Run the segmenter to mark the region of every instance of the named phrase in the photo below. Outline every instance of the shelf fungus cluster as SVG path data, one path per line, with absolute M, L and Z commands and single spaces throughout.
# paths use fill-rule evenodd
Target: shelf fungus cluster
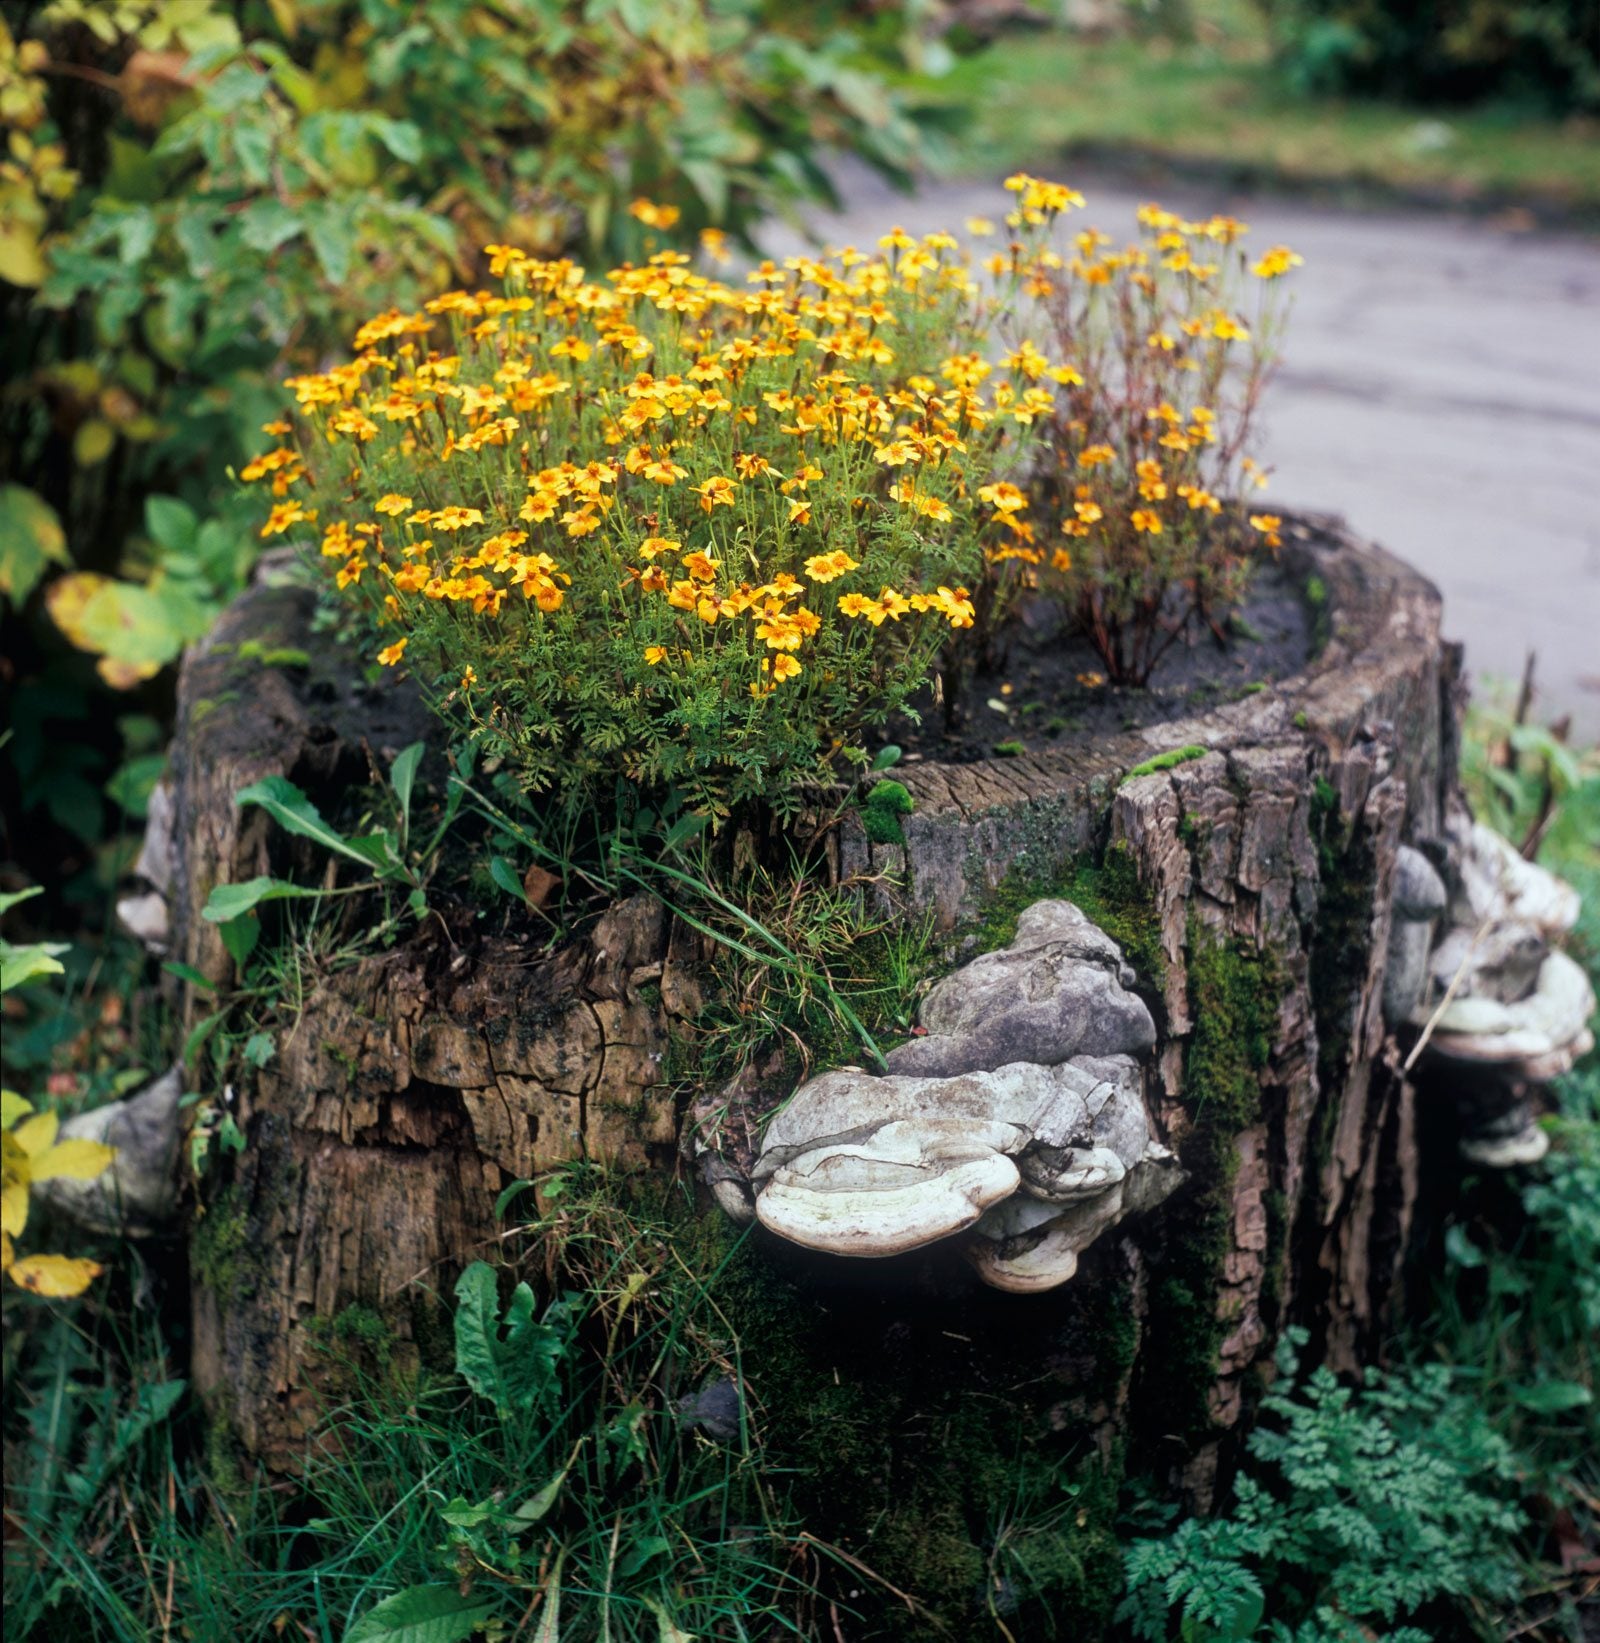
M 1072 1278 L 1081 1250 L 1123 1217 L 1159 1203 L 1180 1181 L 1175 1158 L 1155 1137 L 1146 1108 L 1139 1056 L 1155 1044 L 1156 1028 L 1116 944 L 1069 902 L 1046 899 L 1025 910 L 1009 947 L 976 958 L 937 984 L 921 1006 L 922 1034 L 892 1052 L 883 1076 L 845 1067 L 807 1081 L 768 1124 L 747 1182 L 730 1180 L 726 1168 L 707 1170 L 723 1206 L 802 1246 L 843 1256 L 884 1258 L 955 1237 L 985 1282 L 1022 1293 L 1051 1288 Z
M 1597 1001 L 1584 970 L 1557 946 L 1579 917 L 1579 897 L 1573 888 L 1521 855 L 1499 834 L 1461 813 L 1452 819 L 1443 858 L 1444 878 L 1419 851 L 1401 849 L 1384 1005 L 1394 1025 L 1407 1021 L 1423 1033 L 1422 1063 L 1431 1080 L 1455 1099 L 1462 1121 L 1462 1152 L 1474 1162 L 1495 1168 L 1533 1162 L 1549 1144 L 1534 1120 L 1534 1089 L 1566 1072 L 1594 1044 L 1589 1024 Z

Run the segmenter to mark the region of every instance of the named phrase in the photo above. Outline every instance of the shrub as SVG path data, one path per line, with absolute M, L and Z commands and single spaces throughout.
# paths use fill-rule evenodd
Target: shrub
M 1074 237 L 1070 258 L 1046 252 L 1026 268 L 1024 284 L 1038 298 L 1055 350 L 1068 364 L 1052 369 L 1037 348 L 1023 340 L 1008 358 L 1014 369 L 1033 382 L 1052 375 L 1062 386 L 1041 457 L 1039 518 L 1029 525 L 1015 512 L 1014 539 L 994 556 L 996 577 L 1012 579 L 1001 605 L 1020 587 L 1037 586 L 1061 601 L 1094 645 L 1114 683 L 1144 684 L 1165 651 L 1197 620 L 1213 624 L 1240 595 L 1258 546 L 1279 547 L 1276 516 L 1255 514 L 1246 522 L 1231 505 L 1238 493 L 1265 480 L 1249 453 L 1251 427 L 1282 316 L 1280 281 L 1301 259 L 1285 247 L 1273 247 L 1251 263 L 1241 245 L 1246 226 L 1226 216 L 1192 223 L 1152 205 L 1140 209 L 1140 242 L 1115 250 L 1109 236 L 1089 228 Z M 1019 206 L 1008 222 L 1025 233 L 1046 185 L 1018 177 Z
M 1600 109 L 1600 8 L 1591 0 L 1333 0 L 1264 0 L 1274 28 L 1279 58 L 1294 90 L 1301 93 L 1358 92 L 1397 98 L 1456 103 L 1500 97 L 1561 112 Z
M 243 470 L 279 495 L 263 536 L 317 520 L 334 581 L 385 625 L 378 661 L 407 663 L 436 704 L 473 733 L 483 755 L 511 759 L 525 790 L 550 794 L 559 816 L 611 818 L 675 795 L 715 818 L 758 798 L 791 811 L 803 783 L 827 781 L 843 759 L 865 760 L 857 741 L 921 686 L 946 635 L 974 620 L 965 583 L 980 570 L 981 506 L 1014 418 L 1007 379 L 984 401 L 977 288 L 947 234 L 916 241 L 896 229 L 875 257 L 853 252 L 759 267 L 742 290 L 695 272 L 684 254 L 666 250 L 593 281 L 574 265 L 492 247 L 505 295 L 450 293 L 418 314 L 386 313 L 361 329 L 356 359 L 293 381 L 306 426 L 299 444 L 274 447 Z M 638 215 L 661 222 L 661 209 L 641 200 Z M 448 352 L 431 344 L 447 324 Z

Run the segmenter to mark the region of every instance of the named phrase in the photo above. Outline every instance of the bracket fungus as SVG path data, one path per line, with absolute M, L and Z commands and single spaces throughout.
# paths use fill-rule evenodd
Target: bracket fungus
M 1137 1054 L 1155 1044 L 1155 1025 L 1116 944 L 1069 902 L 1037 902 L 1023 914 L 1010 947 L 972 960 L 930 991 L 921 1014 L 927 1033 L 892 1052 L 882 1077 L 851 1067 L 825 1073 L 804 1084 L 768 1124 L 750 1178 L 756 1218 L 773 1233 L 812 1249 L 853 1257 L 888 1257 L 966 1234 L 962 1248 L 986 1283 L 1018 1293 L 1049 1288 L 1071 1279 L 1081 1250 L 1125 1215 L 1159 1202 L 1180 1180 L 1175 1160 L 1152 1132 Z M 711 1167 L 721 1202 L 731 1198 L 725 1162 Z
M 1458 815 L 1452 822 L 1454 881 L 1442 935 L 1429 956 L 1427 986 L 1410 1019 L 1428 1033 L 1424 1051 L 1433 1069 L 1451 1079 L 1464 1122 L 1462 1150 L 1472 1161 L 1497 1168 L 1537 1160 L 1548 1142 L 1535 1123 L 1528 1089 L 1564 1074 L 1594 1043 L 1589 1024 L 1597 1002 L 1585 971 L 1556 946 L 1580 915 L 1579 897 L 1572 887 L 1521 855 L 1491 828 Z

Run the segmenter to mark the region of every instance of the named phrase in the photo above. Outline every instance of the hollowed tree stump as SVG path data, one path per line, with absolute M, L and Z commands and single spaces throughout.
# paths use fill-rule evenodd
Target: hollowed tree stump
M 1417 1188 L 1413 1098 L 1379 1010 L 1398 845 L 1434 835 L 1455 781 L 1457 654 L 1439 639 L 1439 595 L 1402 562 L 1324 520 L 1294 525 L 1283 553 L 1292 573 L 1326 588 L 1321 652 L 1297 676 L 1199 716 L 1087 745 L 1065 739 L 1043 754 L 897 770 L 915 801 L 902 846 L 872 846 L 853 820 L 836 836 L 836 870 L 955 931 L 1002 885 L 1058 893 L 1075 872 L 1114 892 L 1145 933 L 1143 979 L 1158 1013 L 1161 1112 L 1190 1180 L 1166 1205 L 1095 1244 L 1071 1284 L 1047 1297 L 973 1299 L 976 1335 L 949 1321 L 971 1289 L 958 1263 L 856 1263 L 848 1283 L 918 1293 L 862 1312 L 860 1329 L 919 1330 L 918 1306 L 948 1323 L 944 1375 L 1011 1383 L 1020 1352 L 1092 1438 L 1181 1473 L 1202 1500 L 1286 1324 L 1305 1324 L 1319 1353 L 1346 1367 L 1373 1347 L 1395 1291 Z M 494 1201 L 506 1184 L 576 1155 L 673 1169 L 680 1121 L 661 1079 L 671 1036 L 702 1004 L 691 951 L 655 904 L 636 898 L 552 957 L 538 957 L 538 939 L 420 940 L 317 976 L 268 1064 L 231 1091 L 247 1146 L 208 1193 L 194 1231 L 196 1383 L 244 1448 L 274 1466 L 293 1466 L 318 1408 L 318 1326 L 352 1306 L 376 1310 L 413 1351 L 441 1337 L 441 1303 L 462 1264 L 497 1247 Z M 327 800 L 428 729 L 404 687 L 367 688 L 310 624 L 310 595 L 262 587 L 243 596 L 182 670 L 174 770 L 179 858 L 173 910 L 173 955 L 221 983 L 230 961 L 200 911 L 213 884 L 288 865 L 283 837 L 232 801 L 240 786 L 278 770 Z M 1173 767 L 1129 775 L 1156 755 L 1191 745 L 1207 751 Z M 795 1282 L 795 1261 L 774 1247 L 769 1257 Z M 281 665 L 283 650 L 306 652 L 310 665 Z M 812 1261 L 800 1281 L 829 1283 Z

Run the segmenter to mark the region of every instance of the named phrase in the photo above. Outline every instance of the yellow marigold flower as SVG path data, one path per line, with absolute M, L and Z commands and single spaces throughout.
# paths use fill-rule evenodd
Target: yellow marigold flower
M 690 612 L 695 609 L 700 596 L 700 590 L 694 581 L 681 580 L 672 584 L 668 594 L 668 603 L 674 608 Z
M 461 676 L 458 689 L 468 690 L 477 683 L 477 676 L 474 668 L 469 664 L 465 668 Z
M 914 445 L 905 440 L 895 440 L 879 446 L 875 453 L 874 460 L 880 464 L 892 467 L 899 467 L 919 460 L 919 454 Z
M 375 511 L 392 516 L 396 516 L 412 507 L 413 499 L 393 493 L 387 493 L 374 504 Z
M 727 234 L 721 230 L 707 227 L 700 232 L 699 241 L 702 248 L 713 261 L 725 265 L 731 260 Z
M 1096 689 L 1104 685 L 1106 677 L 1098 672 L 1090 671 L 1080 673 L 1076 675 L 1077 682 L 1082 686 L 1089 689 Z
M 1058 546 L 1052 553 L 1051 562 L 1052 568 L 1061 573 L 1070 571 L 1072 564 L 1071 553 L 1066 549 Z
M 1252 272 L 1257 278 L 1268 279 L 1280 277 L 1295 267 L 1303 266 L 1303 258 L 1285 246 L 1280 245 L 1270 248 L 1252 267 Z
M 408 642 L 408 638 L 402 638 L 380 650 L 377 655 L 377 662 L 386 667 L 392 667 L 398 663 L 406 650 Z
M 734 461 L 736 470 L 742 479 L 751 479 L 770 474 L 781 479 L 782 475 L 772 468 L 765 458 L 755 454 L 740 453 L 736 455 Z
M 770 666 L 773 683 L 782 683 L 791 678 L 798 676 L 803 670 L 802 665 L 796 657 L 786 653 L 782 653 L 769 660 L 763 659 L 762 666 L 764 673 Z
M 576 539 L 591 533 L 599 529 L 601 522 L 591 503 L 585 503 L 581 507 L 564 512 L 561 517 L 569 537 Z
M 642 197 L 633 201 L 629 207 L 629 214 L 646 226 L 663 231 L 672 229 L 680 219 L 681 212 L 678 207 L 668 204 L 658 204 Z
M 865 617 L 870 610 L 876 608 L 874 602 L 859 592 L 840 595 L 836 606 L 842 615 L 853 618 Z
M 1130 521 L 1136 531 L 1153 535 L 1161 534 L 1163 530 L 1163 523 L 1159 515 L 1150 509 L 1134 509 L 1130 516 Z
M 641 471 L 645 477 L 656 483 L 666 486 L 671 486 L 680 478 L 686 477 L 687 470 L 664 456 L 653 460 L 644 465 Z
M 281 438 L 289 436 L 293 431 L 291 423 L 284 419 L 276 419 L 260 426 L 261 431 L 267 435 Z
M 682 565 L 691 577 L 699 581 L 710 582 L 714 580 L 717 569 L 721 566 L 721 561 L 710 557 L 702 551 L 697 550 L 683 556 Z
M 660 566 L 650 565 L 637 577 L 642 591 L 650 593 L 661 593 L 667 590 L 669 583 L 665 572 Z
M 1074 505 L 1074 511 L 1078 519 L 1086 526 L 1099 522 L 1104 517 L 1102 508 L 1095 502 L 1088 500 L 1078 500 Z
M 731 619 L 739 613 L 737 604 L 726 599 L 712 590 L 708 590 L 701 595 L 696 606 L 696 612 L 700 620 L 708 625 L 713 625 L 718 619 Z
M 647 561 L 651 561 L 663 553 L 679 553 L 683 544 L 679 540 L 657 536 L 649 536 L 639 546 L 638 553 Z
M 735 494 L 737 488 L 734 481 L 724 476 L 714 476 L 695 489 L 699 495 L 701 508 L 709 514 L 716 505 L 733 507 Z
M 1015 485 L 1005 481 L 998 481 L 979 488 L 979 498 L 1002 514 L 1009 514 L 1025 510 L 1029 504 L 1026 494 Z
M 532 522 L 542 522 L 550 519 L 555 515 L 559 506 L 559 497 L 554 491 L 541 489 L 530 494 L 524 501 L 518 513 L 519 519 Z
M 843 550 L 835 550 L 827 554 L 815 556 L 806 560 L 804 566 L 806 574 L 815 582 L 825 584 L 838 578 L 859 567 L 859 562 L 854 560 Z
M 811 505 L 808 499 L 803 498 L 789 501 L 786 524 L 804 526 L 812 523 L 812 514 Z
M 1076 460 L 1079 467 L 1089 469 L 1114 462 L 1116 455 L 1114 448 L 1108 444 L 1098 443 L 1089 445 L 1079 452 Z
M 1250 526 L 1262 534 L 1270 547 L 1276 548 L 1282 545 L 1279 533 L 1282 523 L 1281 517 L 1273 514 L 1255 514 L 1248 517 Z
M 995 225 L 992 220 L 979 216 L 974 216 L 966 219 L 965 226 L 967 233 L 976 238 L 986 237 L 995 231 Z
M 434 512 L 429 521 L 436 530 L 453 533 L 472 525 L 480 525 L 484 523 L 484 515 L 480 509 L 453 505 Z
M 662 662 L 669 654 L 666 648 L 656 645 L 646 646 L 642 654 L 647 665 L 654 666 Z
M 316 516 L 315 510 L 308 510 L 297 501 L 275 504 L 259 533 L 262 539 L 287 531 L 296 523 L 313 521 Z

